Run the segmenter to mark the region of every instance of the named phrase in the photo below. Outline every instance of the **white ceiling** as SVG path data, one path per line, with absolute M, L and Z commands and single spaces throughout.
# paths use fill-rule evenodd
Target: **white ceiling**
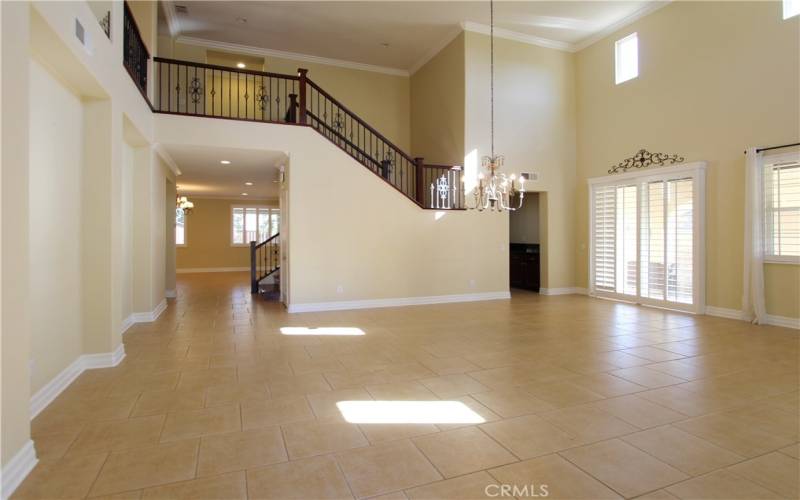
M 489 3 L 457 1 L 383 1 L 355 2 L 321 1 L 272 2 L 268 1 L 216 1 L 164 0 L 174 35 L 302 54 L 402 70 L 413 70 L 419 63 L 438 49 L 466 24 L 468 29 L 480 31 L 489 25 Z M 631 18 L 653 10 L 666 2 L 660 1 L 634 0 L 630 1 L 508 1 L 495 3 L 495 25 L 499 36 L 522 39 L 567 50 L 574 50 L 599 35 Z M 186 6 L 187 14 L 175 13 L 175 5 Z M 247 19 L 244 24 L 236 19 Z
M 279 194 L 279 185 L 275 182 L 278 178 L 280 165 L 285 164 L 287 157 L 281 152 L 205 147 L 162 144 L 163 149 L 177 165 L 182 174 L 177 178 L 178 194 L 215 197 L 227 197 L 245 200 L 252 199 L 277 199 Z M 221 164 L 220 160 L 229 160 L 230 164 Z M 246 186 L 245 182 L 252 182 L 254 186 Z M 242 196 L 243 191 L 249 196 Z

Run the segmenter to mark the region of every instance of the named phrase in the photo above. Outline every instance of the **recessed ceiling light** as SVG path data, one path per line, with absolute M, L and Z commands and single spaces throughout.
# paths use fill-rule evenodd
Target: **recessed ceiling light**
M 226 165 L 230 164 L 231 162 L 228 160 L 221 160 L 220 163 Z
M 242 62 L 238 62 L 236 66 L 241 69 L 242 69 L 246 68 L 246 64 Z
M 248 193 L 244 192 L 240 194 L 243 196 L 248 196 Z
M 237 23 L 243 24 L 247 23 L 247 19 L 242 17 L 237 17 L 236 20 Z
M 253 186 L 253 183 L 251 182 L 245 182 L 245 185 L 248 186 Z

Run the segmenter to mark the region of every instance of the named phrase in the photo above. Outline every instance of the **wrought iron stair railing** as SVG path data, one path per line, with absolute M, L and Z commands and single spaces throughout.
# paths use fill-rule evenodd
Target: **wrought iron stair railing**
M 441 210 L 464 208 L 460 167 L 441 165 L 426 165 L 423 158 L 413 158 L 306 76 L 308 71 L 300 68 L 296 76 L 154 57 L 154 98 L 151 106 L 155 112 L 172 114 L 308 126 L 315 130 L 420 207 Z
M 250 241 L 250 266 L 251 288 L 251 293 L 258 293 L 260 281 L 274 273 L 280 269 L 280 234 L 278 233 L 260 243 Z

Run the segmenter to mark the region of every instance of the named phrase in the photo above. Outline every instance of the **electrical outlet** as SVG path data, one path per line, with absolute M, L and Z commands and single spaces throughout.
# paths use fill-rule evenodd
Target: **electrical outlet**
M 338 285 L 336 290 L 337 294 L 342 294 L 344 291 L 344 289 L 342 285 Z
M 469 282 L 469 287 L 471 288 L 475 288 L 476 284 L 476 280 L 474 279 L 470 279 Z

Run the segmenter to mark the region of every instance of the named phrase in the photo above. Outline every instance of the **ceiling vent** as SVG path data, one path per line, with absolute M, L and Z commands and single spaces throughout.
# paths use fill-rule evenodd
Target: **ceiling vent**
M 519 176 L 527 181 L 535 181 L 539 180 L 539 173 L 537 172 L 522 172 Z
M 175 7 L 174 5 L 176 13 L 184 14 L 188 14 L 188 10 L 187 6 L 183 5 L 177 5 L 176 3 Z

